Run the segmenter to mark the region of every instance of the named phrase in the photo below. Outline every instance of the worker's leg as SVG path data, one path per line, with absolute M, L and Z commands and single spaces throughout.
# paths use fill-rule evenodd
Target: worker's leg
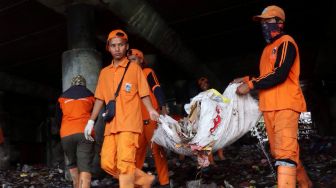
M 150 145 L 152 152 L 157 172 L 160 185 L 165 185 L 169 184 L 169 176 L 167 158 L 166 160 L 165 152 L 163 148 L 157 144 L 153 142 L 151 142 L 152 137 L 157 126 L 156 122 L 152 121 L 151 120 L 148 126 L 147 124 L 146 139 L 149 142 L 146 144 Z
M 301 188 L 312 188 L 313 186 L 313 185 L 301 161 L 299 161 L 299 164 L 298 164 L 296 173 L 297 177 L 298 187 Z
M 146 132 L 148 129 L 148 125 L 144 125 L 143 130 L 144 131 L 140 134 L 138 142 L 139 144 L 139 148 L 137 148 L 136 155 L 136 168 L 142 169 L 145 159 L 146 155 L 146 151 L 148 142 L 147 143 L 146 136 Z
M 134 187 L 134 185 L 139 185 L 146 188 L 151 186 L 154 179 L 154 176 L 145 173 L 139 169 L 136 168 L 135 163 L 135 159 L 136 151 L 138 147 L 138 142 L 139 134 L 131 132 L 121 132 L 117 134 L 117 168 L 119 172 L 119 181 L 120 187 Z
M 94 142 L 89 141 L 85 139 L 84 134 L 79 134 L 81 135 L 78 135 L 77 157 L 77 161 L 79 172 L 79 187 L 82 188 L 89 188 L 91 185 L 91 179 L 92 163 L 94 155 Z
M 77 166 L 77 159 L 76 155 L 77 151 L 77 145 L 76 136 L 74 135 L 71 135 L 61 138 L 61 142 L 62 146 L 65 156 L 66 160 L 65 159 L 66 164 L 65 164 L 67 169 L 69 170 L 73 184 L 73 187 L 78 188 L 79 186 L 79 174 Z
M 266 125 L 267 133 L 271 135 L 269 135 L 271 151 L 276 160 L 276 166 L 278 166 L 278 187 L 286 186 L 291 187 L 294 183 L 294 188 L 296 183 L 296 167 L 299 161 L 299 146 L 297 141 L 297 137 L 298 123 L 299 113 L 291 110 L 279 110 L 281 111 L 270 112 L 264 113 L 264 117 Z M 295 178 L 293 179 L 294 174 Z
M 116 139 L 116 135 L 114 134 L 110 134 L 112 135 L 106 135 L 104 138 L 104 139 L 101 151 L 101 168 L 106 172 L 116 178 L 118 178 L 119 175 L 116 164 L 116 156 L 117 148 Z

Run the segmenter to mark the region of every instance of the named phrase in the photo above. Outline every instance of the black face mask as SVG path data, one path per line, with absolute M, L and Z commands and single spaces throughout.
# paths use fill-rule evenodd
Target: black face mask
M 278 23 L 261 23 L 262 31 L 264 38 L 267 43 L 271 43 L 273 38 L 279 34 L 282 33 L 282 23 L 281 25 Z

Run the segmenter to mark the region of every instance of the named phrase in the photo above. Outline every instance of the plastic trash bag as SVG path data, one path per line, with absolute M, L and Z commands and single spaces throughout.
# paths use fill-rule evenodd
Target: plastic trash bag
M 160 116 L 159 126 L 154 133 L 152 141 L 174 152 L 185 155 L 197 155 L 202 156 L 207 153 L 208 154 L 231 144 L 237 140 L 250 130 L 257 122 L 261 114 L 258 109 L 257 101 L 248 94 L 244 96 L 240 96 L 236 94 L 236 88 L 241 84 L 230 84 L 226 89 L 222 95 L 213 89 L 208 90 L 200 93 L 192 99 L 190 103 L 185 105 L 185 110 L 189 116 L 179 121 L 174 120 L 169 115 Z

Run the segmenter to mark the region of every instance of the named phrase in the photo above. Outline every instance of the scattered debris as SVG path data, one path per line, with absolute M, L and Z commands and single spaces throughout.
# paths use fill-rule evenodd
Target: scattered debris
M 211 165 L 206 168 L 197 169 L 197 158 L 193 157 L 187 157 L 183 160 L 179 160 L 176 154 L 170 153 L 168 157 L 169 161 L 170 178 L 174 183 L 173 187 L 182 188 L 186 187 L 215 188 L 241 188 L 245 187 L 250 188 L 274 188 L 276 184 L 271 172 L 271 169 L 265 156 L 258 145 L 258 140 L 253 137 L 247 135 L 233 144 L 223 149 L 226 160 L 220 161 L 216 161 L 216 166 Z M 310 139 L 299 139 L 300 144 L 301 158 L 310 177 L 314 184 L 314 188 L 321 188 L 336 187 L 336 139 L 333 137 L 328 137 L 310 136 Z M 18 187 L 31 188 L 43 187 L 54 188 L 70 188 L 72 186 L 70 181 L 65 180 L 65 170 L 61 168 L 48 168 L 42 165 L 16 164 L 9 169 L 0 171 L 0 180 L 2 188 L 14 188 Z M 91 187 L 103 188 L 108 187 L 118 187 L 118 181 L 107 175 L 102 178 L 98 179 L 93 178 Z M 143 170 L 155 172 L 153 158 L 149 157 L 145 162 L 149 165 Z M 266 151 L 269 153 L 268 143 L 266 143 Z M 158 182 L 153 187 L 159 187 Z M 270 163 L 275 164 L 272 158 Z

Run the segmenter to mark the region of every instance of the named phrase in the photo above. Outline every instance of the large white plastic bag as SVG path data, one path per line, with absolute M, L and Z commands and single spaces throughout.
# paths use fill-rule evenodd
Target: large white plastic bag
M 218 140 L 216 141 L 212 151 L 215 151 L 231 144 L 240 138 L 245 134 L 253 127 L 255 126 L 261 115 L 261 113 L 258 108 L 258 104 L 256 100 L 249 94 L 240 96 L 236 94 L 236 89 L 241 84 L 230 84 L 226 89 L 223 94 L 223 96 L 228 98 L 232 101 L 226 106 L 226 110 L 225 117 L 226 121 L 220 129 L 217 129 L 218 132 L 215 134 L 218 136 Z
M 214 101 L 213 99 L 209 98 L 202 98 L 201 101 L 201 109 L 199 119 L 197 123 L 197 127 L 198 127 L 197 133 L 194 137 L 189 143 L 204 147 L 208 145 L 215 140 L 216 135 L 215 134 L 211 134 L 210 129 L 214 127 L 214 123 L 213 122 L 215 118 L 217 115 L 216 109 L 217 107 L 221 109 L 223 111 L 224 106 L 225 106 L 223 102 Z M 197 100 L 190 102 L 192 103 L 197 101 L 199 100 Z
M 215 151 L 232 143 L 249 131 L 256 123 L 260 115 L 258 108 L 257 103 L 249 94 L 244 96 L 238 96 L 235 92 L 239 84 L 230 84 L 226 89 L 222 96 L 218 95 L 217 91 L 213 90 L 202 92 L 193 98 L 190 103 L 185 105 L 185 110 L 189 115 L 191 112 L 191 106 L 199 102 L 201 103 L 201 108 L 199 112 L 199 117 L 193 126 L 193 128 L 197 128 L 196 134 L 194 136 L 188 143 L 183 143 L 176 131 L 179 127 L 178 122 L 168 116 L 161 116 L 160 119 L 161 122 L 152 139 L 156 143 L 167 148 L 168 149 L 180 154 L 189 155 L 194 154 L 189 146 L 198 146 L 201 148 L 212 147 L 212 151 Z M 214 127 L 214 120 L 217 115 L 221 118 L 217 128 L 213 132 L 209 131 Z M 231 100 L 224 100 L 227 98 Z
M 164 115 L 160 115 L 160 124 L 158 128 L 156 129 L 152 138 L 152 141 L 176 153 L 177 153 L 189 156 L 193 154 L 190 148 L 181 146 L 181 140 L 176 131 L 176 127 L 178 123 L 178 122 L 169 116 L 168 115 L 162 116 Z

